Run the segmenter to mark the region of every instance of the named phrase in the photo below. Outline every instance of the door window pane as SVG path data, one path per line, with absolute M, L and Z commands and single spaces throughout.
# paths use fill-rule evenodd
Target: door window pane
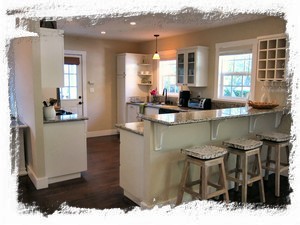
M 77 65 L 64 64 L 64 87 L 60 89 L 62 90 L 60 92 L 61 94 L 60 98 L 64 100 L 69 99 L 76 99 L 78 98 L 77 89 L 78 82 L 77 81 L 78 77 L 77 76 Z

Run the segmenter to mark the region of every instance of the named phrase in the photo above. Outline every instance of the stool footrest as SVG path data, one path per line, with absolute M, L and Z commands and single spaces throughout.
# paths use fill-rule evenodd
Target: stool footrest
M 218 196 L 219 196 L 226 193 L 227 190 L 223 189 L 216 191 L 207 195 L 207 198 L 212 198 Z

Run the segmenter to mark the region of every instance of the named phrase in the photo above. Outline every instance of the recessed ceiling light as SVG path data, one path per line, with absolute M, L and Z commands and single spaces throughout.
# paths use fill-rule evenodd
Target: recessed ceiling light
M 106 34 L 106 32 L 105 31 L 101 31 L 101 34 Z
M 132 21 L 134 22 L 130 22 L 130 25 L 134 26 L 135 24 L 136 26 L 136 22 Z

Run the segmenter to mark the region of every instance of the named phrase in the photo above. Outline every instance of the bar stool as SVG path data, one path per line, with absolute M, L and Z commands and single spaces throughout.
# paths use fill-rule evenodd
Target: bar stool
M 263 142 L 249 139 L 241 138 L 236 139 L 232 139 L 224 141 L 223 144 L 228 147 L 228 154 L 225 159 L 227 168 L 227 164 L 228 158 L 230 154 L 236 155 L 236 166 L 234 169 L 230 170 L 227 169 L 227 180 L 235 182 L 235 190 L 238 191 L 239 187 L 240 183 L 242 187 L 242 202 L 245 203 L 247 202 L 247 185 L 250 185 L 255 182 L 259 180 L 259 186 L 260 198 L 261 202 L 265 202 L 264 186 L 263 182 L 262 173 L 262 168 L 261 164 L 260 151 Z M 248 168 L 249 159 L 250 155 L 255 157 L 254 163 L 257 170 L 250 172 Z M 235 176 L 231 176 L 232 173 L 235 173 Z M 240 178 L 240 173 L 242 173 L 242 178 Z M 248 179 L 248 175 L 250 176 Z
M 201 200 L 206 200 L 218 196 L 222 194 L 227 204 L 229 201 L 229 197 L 227 188 L 226 175 L 224 161 L 224 156 L 227 152 L 226 148 L 218 147 L 216 146 L 204 145 L 181 150 L 182 153 L 187 155 L 185 162 L 177 197 L 176 205 L 179 205 L 182 201 L 184 192 L 189 193 L 192 197 L 197 198 Z M 187 181 L 190 165 L 190 164 L 194 164 L 200 167 L 200 179 L 194 181 L 188 182 Z M 214 183 L 209 180 L 209 168 L 215 166 L 219 166 L 219 177 L 218 183 Z M 208 186 L 216 187 L 216 191 L 208 194 Z M 194 191 L 192 188 L 195 185 L 199 185 L 199 192 Z
M 261 139 L 263 141 L 263 145 L 264 145 L 268 146 L 267 151 L 267 155 L 266 160 L 262 161 L 263 165 L 262 168 L 265 169 L 265 180 L 268 180 L 269 172 L 269 171 L 273 171 L 275 174 L 275 196 L 279 197 L 280 195 L 280 174 L 283 172 L 288 170 L 289 166 L 289 145 L 290 137 L 288 134 L 282 133 L 272 132 L 268 132 L 270 133 L 265 133 L 257 134 L 257 137 Z M 284 148 L 286 151 L 287 163 L 282 162 L 281 159 L 281 152 Z M 274 149 L 274 160 L 271 160 L 271 150 Z

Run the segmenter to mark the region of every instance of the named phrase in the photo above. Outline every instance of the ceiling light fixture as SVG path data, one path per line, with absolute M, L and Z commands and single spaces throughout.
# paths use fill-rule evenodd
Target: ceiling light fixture
M 106 32 L 105 31 L 101 31 L 101 34 L 106 34 Z
M 159 37 L 158 33 L 157 35 L 156 33 L 154 36 L 156 39 L 156 50 L 154 55 L 153 56 L 154 61 L 155 60 L 159 60 L 160 58 L 160 57 L 157 51 L 157 37 Z
M 129 23 L 131 24 L 129 25 L 135 26 L 136 24 L 137 23 L 133 21 Z

